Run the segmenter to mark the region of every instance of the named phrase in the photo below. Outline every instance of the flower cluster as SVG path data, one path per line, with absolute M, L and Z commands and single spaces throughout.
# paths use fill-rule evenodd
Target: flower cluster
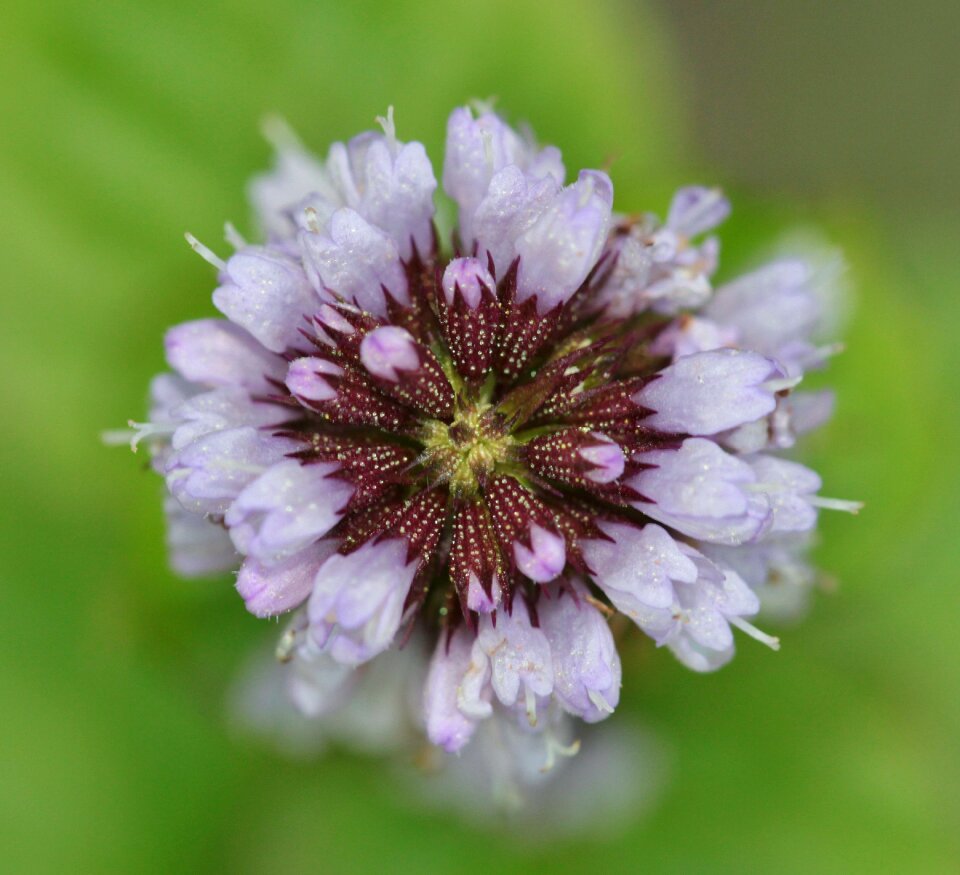
M 615 640 L 631 623 L 695 671 L 715 670 L 734 655 L 734 628 L 775 648 L 778 642 L 750 624 L 772 579 L 808 579 L 802 552 L 822 506 L 854 510 L 856 505 L 819 497 L 819 476 L 779 453 L 830 415 L 831 396 L 792 390 L 831 350 L 811 342 L 820 315 L 814 272 L 804 261 L 781 260 L 714 290 L 719 244 L 710 233 L 730 212 L 717 190 L 691 186 L 676 193 L 665 219 L 614 214 L 612 182 L 604 171 L 584 170 L 570 184 L 558 149 L 538 147 L 490 111 L 460 108 L 449 117 L 442 184 L 459 213 L 450 253 L 440 245 L 433 219 L 436 178 L 422 144 L 398 140 L 392 116 L 318 160 L 288 136 L 279 143 L 275 169 L 253 181 L 251 195 L 267 240 L 251 246 L 228 227 L 235 252 L 225 262 L 189 237 L 219 275 L 212 302 L 225 317 L 177 325 L 165 337 L 170 373 L 154 379 L 149 423 L 137 426 L 168 489 L 169 538 L 175 569 L 188 575 L 239 567 L 236 586 L 249 611 L 262 618 L 293 612 L 279 649 L 293 701 L 307 714 L 323 714 L 347 700 L 372 660 L 393 661 L 411 638 L 424 657 L 419 721 L 429 741 L 448 752 L 459 752 L 492 720 L 541 743 L 543 764 L 571 750 L 568 715 L 593 724 L 618 707 L 622 673 Z

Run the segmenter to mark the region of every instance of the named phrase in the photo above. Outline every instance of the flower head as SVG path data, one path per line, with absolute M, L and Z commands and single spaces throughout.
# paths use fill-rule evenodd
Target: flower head
M 773 454 L 818 419 L 812 397 L 792 392 L 806 368 L 823 360 L 811 340 L 819 307 L 805 265 L 781 261 L 712 292 L 718 247 L 708 233 L 730 213 L 728 201 L 714 189 L 691 187 L 678 192 L 664 221 L 614 215 L 612 180 L 600 170 L 582 170 L 569 185 L 558 150 L 538 147 L 490 111 L 455 110 L 450 118 L 442 182 L 460 217 L 452 251 L 442 249 L 432 222 L 436 178 L 422 145 L 398 140 L 392 115 L 319 161 L 288 137 L 279 144 L 276 168 L 254 181 L 251 191 L 267 240 L 260 246 L 242 243 L 225 263 L 194 242 L 219 269 L 213 303 L 227 318 L 195 321 L 170 330 L 165 347 L 172 370 L 154 383 L 151 422 L 138 428 L 169 488 L 170 538 L 178 571 L 203 573 L 238 564 L 237 591 L 257 617 L 295 612 L 283 646 L 294 702 L 317 715 L 349 698 L 352 678 L 374 660 L 393 660 L 411 635 L 428 645 L 420 717 L 427 739 L 447 752 L 461 751 L 486 721 L 501 721 L 543 739 L 544 765 L 574 750 L 558 727 L 570 716 L 590 723 L 606 719 L 620 701 L 621 667 L 614 636 L 631 623 L 695 671 L 714 670 L 734 655 L 734 628 L 775 647 L 753 624 L 771 563 L 800 562 L 782 543 L 812 530 L 820 507 L 856 507 L 820 497 L 816 473 Z

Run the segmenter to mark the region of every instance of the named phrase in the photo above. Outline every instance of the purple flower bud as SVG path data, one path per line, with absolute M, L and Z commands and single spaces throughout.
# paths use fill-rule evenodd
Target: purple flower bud
M 385 326 L 374 330 L 364 337 L 360 347 L 361 362 L 372 375 L 394 383 L 399 381 L 398 371 L 416 371 L 420 365 L 416 342 L 407 330 L 394 326 Z
M 294 396 L 305 408 L 321 413 L 331 421 L 351 425 L 383 427 L 401 430 L 410 417 L 402 407 L 379 391 L 365 374 L 357 368 L 345 369 L 325 358 L 307 357 L 293 361 L 288 372 L 286 384 Z
M 475 573 L 471 573 L 468 580 L 466 599 L 466 606 L 470 610 L 482 613 L 489 613 L 497 609 L 502 599 L 502 591 L 498 577 L 495 573 L 490 580 L 489 589 L 489 594 L 479 578 Z
M 444 272 L 441 284 L 444 295 L 440 308 L 440 321 L 451 354 L 458 371 L 470 381 L 479 381 L 489 372 L 501 317 L 501 308 L 497 298 L 497 285 L 493 277 L 478 258 L 459 258 L 451 261 Z
M 496 538 L 505 557 L 510 558 L 521 573 L 538 583 L 548 582 L 560 574 L 566 564 L 566 547 L 564 538 L 556 532 L 552 514 L 543 502 L 511 477 L 501 476 L 488 483 L 486 492 L 487 502 Z
M 453 390 L 438 360 L 428 348 L 416 342 L 407 330 L 396 326 L 383 326 L 370 331 L 360 344 L 360 360 L 380 388 L 407 406 L 421 408 L 442 419 L 450 417 L 454 401 Z
M 617 480 L 623 473 L 625 465 L 625 459 L 623 451 L 617 443 L 602 433 L 591 431 L 590 436 L 598 443 L 580 447 L 577 453 L 594 468 L 585 474 L 586 478 L 598 484 L 606 484 Z
M 758 354 L 737 350 L 726 349 L 700 353 L 676 360 L 632 398 L 639 405 L 655 412 L 643 420 L 644 425 L 668 433 L 686 433 L 696 435 L 711 435 L 761 418 L 773 411 L 776 403 L 775 392 L 782 388 L 778 380 L 782 375 L 774 362 Z
M 622 448 L 608 436 L 598 431 L 588 432 L 578 428 L 568 428 L 535 438 L 524 447 L 524 457 L 534 470 L 542 476 L 562 483 L 605 494 L 603 490 L 597 488 L 616 481 L 624 472 L 625 458 Z
M 450 575 L 461 601 L 468 609 L 487 613 L 497 608 L 502 598 L 501 582 L 505 577 L 505 570 L 489 513 L 481 503 L 475 501 L 466 503 L 458 509 L 454 518 L 450 557 Z
M 458 288 L 468 308 L 474 309 L 478 307 L 484 294 L 493 294 L 496 289 L 496 282 L 481 261 L 475 258 L 458 258 L 451 261 L 443 273 L 442 286 L 447 304 L 453 306 L 455 293 Z
M 353 325 L 339 313 L 335 306 L 328 304 L 322 304 L 318 310 L 315 318 L 319 326 L 332 333 L 346 336 L 350 336 L 355 333 L 355 329 Z M 336 346 L 335 342 L 326 337 L 329 345 Z
M 533 581 L 543 583 L 551 581 L 561 573 L 566 563 L 566 550 L 564 538 L 536 524 L 531 522 L 529 528 L 529 547 L 520 540 L 513 541 L 513 553 L 518 570 Z
M 337 392 L 326 377 L 340 377 L 343 373 L 343 369 L 326 359 L 314 357 L 298 358 L 291 362 L 286 377 L 286 384 L 291 393 L 302 400 L 319 402 L 330 401 L 337 397 Z

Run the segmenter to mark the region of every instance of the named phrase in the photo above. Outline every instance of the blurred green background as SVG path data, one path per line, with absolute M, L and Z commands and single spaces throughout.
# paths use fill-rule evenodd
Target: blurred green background
M 747 0 L 648 3 L 504 0 L 462 7 L 450 2 L 87 2 L 7 6 L 0 59 L 0 238 L 3 242 L 0 357 L 4 386 L 0 576 L 0 869 L 6 872 L 404 872 L 931 873 L 960 871 L 960 649 L 957 572 L 960 264 L 957 3 L 776 3 Z M 161 334 L 172 323 L 209 314 L 212 276 L 181 240 L 185 229 L 214 244 L 227 217 L 245 227 L 244 181 L 269 158 L 256 128 L 264 112 L 279 111 L 318 149 L 366 127 L 393 102 L 401 137 L 423 139 L 437 162 L 447 111 L 470 96 L 490 96 L 564 150 L 568 168 L 612 160 L 619 208 L 664 211 L 672 188 L 687 181 L 718 182 L 734 197 L 735 213 L 723 230 L 725 276 L 794 225 L 818 227 L 847 254 L 858 309 L 827 380 L 841 393 L 836 421 L 809 443 L 806 458 L 824 474 L 827 494 L 867 501 L 859 519 L 825 515 L 818 562 L 840 581 L 774 654 L 744 641 L 734 663 L 716 676 L 696 677 L 659 652 L 625 676 L 623 709 L 655 732 L 669 746 L 672 776 L 657 807 L 612 837 L 587 835 L 538 846 L 472 829 L 453 817 L 425 814 L 382 778 L 383 764 L 339 752 L 314 763 L 286 761 L 228 732 L 223 701 L 239 660 L 277 630 L 246 615 L 228 582 L 183 582 L 165 570 L 159 483 L 138 457 L 99 445 L 98 432 L 142 415 L 147 378 L 162 367 Z

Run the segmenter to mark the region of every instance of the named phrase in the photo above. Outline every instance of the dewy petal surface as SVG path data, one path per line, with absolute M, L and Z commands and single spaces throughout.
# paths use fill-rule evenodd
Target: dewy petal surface
M 577 182 L 559 192 L 533 225 L 520 236 L 515 248 L 521 262 L 518 290 L 518 301 L 537 295 L 540 313 L 565 303 L 579 287 L 595 264 L 602 250 L 609 227 L 613 198 L 613 187 L 608 175 L 599 171 L 581 171 Z
M 652 503 L 638 502 L 635 506 L 649 516 L 690 536 L 717 543 L 736 544 L 751 540 L 761 534 L 769 525 L 771 513 L 768 499 L 761 492 L 751 489 L 758 479 L 749 464 L 725 452 L 711 441 L 701 438 L 688 438 L 677 451 L 659 450 L 641 454 L 638 458 L 643 464 L 655 466 L 641 472 L 632 479 L 631 485 Z
M 393 539 L 379 544 L 368 543 L 349 555 L 334 554 L 319 568 L 308 607 L 312 635 L 320 646 L 327 646 L 333 658 L 346 664 L 357 664 L 367 661 L 389 647 L 400 625 L 403 604 L 416 570 L 416 564 L 406 562 L 407 545 L 401 540 Z
M 424 712 L 427 736 L 432 743 L 441 747 L 449 753 L 458 752 L 469 742 L 476 728 L 477 719 L 466 716 L 457 705 L 459 686 L 470 665 L 471 659 L 472 641 L 465 629 L 457 629 L 449 639 L 443 635 L 439 636 L 429 668 L 424 688 Z
M 270 467 L 240 493 L 227 512 L 225 519 L 238 550 L 242 553 L 253 556 L 267 565 L 285 560 L 313 543 L 328 532 L 340 520 L 353 492 L 353 487 L 334 476 L 339 466 L 334 463 L 303 465 L 294 460 L 286 460 Z
M 262 347 L 242 328 L 224 320 L 207 319 L 182 324 L 169 330 L 165 338 L 166 357 L 169 365 L 187 380 L 212 386 L 240 386 L 253 391 L 262 391 L 269 388 L 268 378 L 283 378 L 284 362 Z
M 782 375 L 774 362 L 754 353 L 730 349 L 723 349 L 691 355 L 678 359 L 633 397 L 634 402 L 655 412 L 643 421 L 646 426 L 668 433 L 686 433 L 694 435 L 711 435 L 759 419 L 773 411 L 776 404 L 774 389 L 764 384 Z
M 406 277 L 402 267 L 398 248 L 386 233 L 369 223 L 355 210 L 344 208 L 334 213 L 330 220 L 329 230 L 302 230 L 300 237 L 307 274 L 319 294 L 328 297 L 332 295 L 352 303 L 378 316 L 386 316 L 387 302 L 383 289 L 402 304 L 408 301 Z
M 541 626 L 549 642 L 554 676 L 554 693 L 565 710 L 590 723 L 604 719 L 612 713 L 619 701 L 621 677 L 621 665 L 610 629 L 603 615 L 584 598 L 589 594 L 585 588 L 577 587 L 570 591 L 561 590 L 550 602 L 542 602 L 539 612 Z
M 267 349 L 279 353 L 296 344 L 301 338 L 299 331 L 305 317 L 316 309 L 317 299 L 300 264 L 285 256 L 261 247 L 249 247 L 231 256 L 227 263 L 226 272 L 228 280 L 215 291 L 213 296 L 214 304 L 234 323 L 243 327 Z
M 322 564 L 336 550 L 336 543 L 333 539 L 316 542 L 294 554 L 289 558 L 271 565 L 267 565 L 252 557 L 246 559 L 238 575 L 236 587 L 250 612 L 259 617 L 268 617 L 284 613 L 305 602 L 311 592 L 316 574 Z

